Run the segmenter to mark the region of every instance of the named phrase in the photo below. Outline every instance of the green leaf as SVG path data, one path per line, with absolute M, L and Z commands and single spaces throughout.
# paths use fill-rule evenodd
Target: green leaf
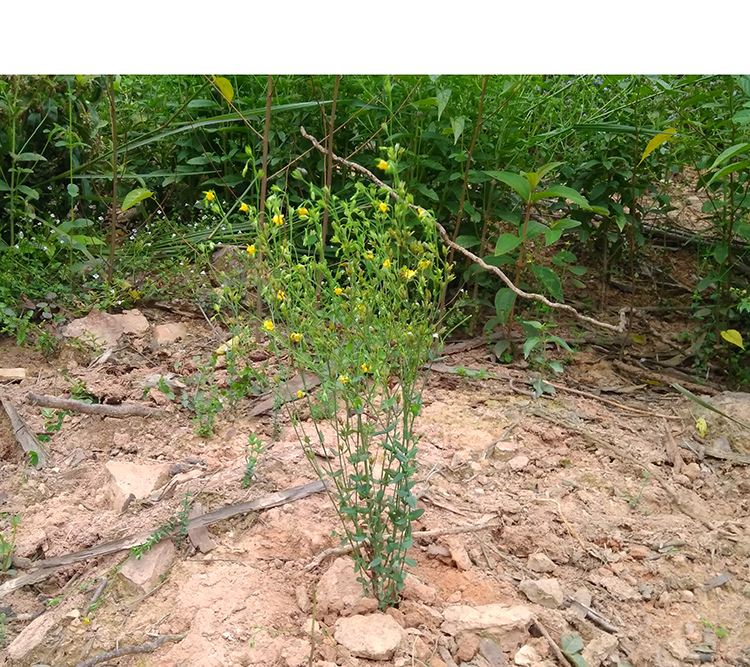
M 714 258 L 719 265 L 724 264 L 728 256 L 729 249 L 727 244 L 717 245 L 714 250 L 713 254 Z
M 530 220 L 527 226 L 526 231 L 526 239 L 531 240 L 539 236 L 543 233 L 547 233 L 548 229 L 545 225 L 534 220 Z
M 0 191 L 10 191 L 10 187 L 4 180 L 0 179 Z
M 730 147 L 723 151 L 716 159 L 709 169 L 712 170 L 719 166 L 735 155 L 746 150 L 750 147 L 750 143 L 746 142 L 745 143 L 737 144 Z
M 205 165 L 210 163 L 209 157 L 202 155 L 191 158 L 187 160 L 187 164 L 194 165 Z
M 19 185 L 18 190 L 24 194 L 30 199 L 36 200 L 40 197 L 38 191 L 25 185 Z
M 17 155 L 13 155 L 14 161 L 20 162 L 23 161 L 48 161 L 45 157 L 40 154 L 31 152 L 25 152 Z
M 676 132 L 676 128 L 670 128 L 658 134 L 651 139 L 647 145 L 638 164 L 639 165 L 644 161 L 647 156 L 668 140 L 672 139 Z
M 503 325 L 507 324 L 509 316 L 515 302 L 516 294 L 508 288 L 502 288 L 495 294 L 495 307 L 497 316 L 501 323 Z
M 430 199 L 435 202 L 439 201 L 439 197 L 436 192 L 432 189 L 421 183 L 418 183 L 415 187 L 419 192 Z
M 546 174 L 560 166 L 564 164 L 563 162 L 552 162 L 545 165 L 536 172 L 539 179 L 543 178 Z
M 502 339 L 495 344 L 494 348 L 494 352 L 495 356 L 499 358 L 502 357 L 505 352 L 509 349 L 511 345 L 510 341 L 506 339 Z
M 546 246 L 549 246 L 554 243 L 562 237 L 563 231 L 562 229 L 549 229 L 545 231 L 546 242 Z
M 125 211 L 138 203 L 148 198 L 153 196 L 153 192 L 144 188 L 138 188 L 130 191 L 124 198 L 122 206 L 122 210 Z
M 564 300 L 562 290 L 562 286 L 559 278 L 553 270 L 547 267 L 539 266 L 532 266 L 532 271 L 540 282 L 551 295 L 555 297 L 558 301 L 563 302 Z
M 498 239 L 495 250 L 495 255 L 504 255 L 513 250 L 521 244 L 521 240 L 518 236 L 504 232 Z
M 69 183 L 66 188 L 68 193 L 71 198 L 74 198 L 78 196 L 79 192 L 79 188 L 76 184 L 70 183 Z
M 558 361 L 552 361 L 548 362 L 549 367 L 556 373 L 559 375 L 563 373 L 564 369 L 562 363 Z
M 744 350 L 744 345 L 743 341 L 742 336 L 738 331 L 733 329 L 728 330 L 720 332 L 723 339 L 732 344 Z
M 523 349 L 524 353 L 524 358 L 527 359 L 529 355 L 532 351 L 536 345 L 540 343 L 541 339 L 540 337 L 534 336 L 535 337 L 530 337 L 526 339 Z
M 569 187 L 561 185 L 552 185 L 544 191 L 536 194 L 534 197 L 534 202 L 541 198 L 562 197 L 572 201 L 585 209 L 589 208 L 589 202 L 577 191 Z
M 748 160 L 745 160 L 740 162 L 727 165 L 714 174 L 704 187 L 708 187 L 710 185 L 715 181 L 720 178 L 730 173 L 743 170 L 747 168 L 750 163 Z
M 584 275 L 586 272 L 586 267 L 580 266 L 572 265 L 568 267 L 568 269 L 572 274 L 579 276 Z
M 456 238 L 456 243 L 462 247 L 468 249 L 480 245 L 480 239 L 475 236 L 471 235 L 461 235 Z
M 584 643 L 581 637 L 576 633 L 566 633 L 561 636 L 561 647 L 564 652 L 569 655 L 581 652 L 584 647 Z
M 499 181 L 504 183 L 510 187 L 527 203 L 531 197 L 531 187 L 527 179 L 521 175 L 510 172 L 500 171 L 486 171 L 485 173 L 491 177 Z
M 550 228 L 555 230 L 559 229 L 566 230 L 576 228 L 582 225 L 580 221 L 568 219 L 559 219 L 552 222 L 551 221 Z
M 745 124 L 750 123 L 750 109 L 743 109 L 735 114 L 732 119 L 735 123 L 741 124 Z
M 213 81 L 216 86 L 219 90 L 223 97 L 226 99 L 228 103 L 232 102 L 234 95 L 234 91 L 232 85 L 229 80 L 223 77 L 214 77 Z
M 445 109 L 452 92 L 450 88 L 446 88 L 438 91 L 437 94 L 438 120 L 439 121 L 443 112 Z
M 454 146 L 462 134 L 465 126 L 465 119 L 462 117 L 457 117 L 455 118 L 451 118 L 451 126 L 453 130 L 454 138 Z
M 568 343 L 564 340 L 557 336 L 549 336 L 547 340 L 554 343 L 558 345 L 569 352 L 573 352 Z

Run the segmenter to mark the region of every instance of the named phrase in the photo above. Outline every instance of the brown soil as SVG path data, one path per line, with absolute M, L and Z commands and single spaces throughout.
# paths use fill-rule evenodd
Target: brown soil
M 452 366 L 486 370 L 504 379 L 471 379 L 443 371 L 431 374 L 417 428 L 421 435 L 418 479 L 430 481 L 419 505 L 427 510 L 414 529 L 428 530 L 493 520 L 500 528 L 458 536 L 471 560 L 471 568 L 461 571 L 449 559 L 433 557 L 419 540 L 410 554 L 419 564 L 411 571 L 439 593 L 438 610 L 446 603 L 478 604 L 509 603 L 530 606 L 557 642 L 563 632 L 578 631 L 586 642 L 600 630 L 568 609 L 551 610 L 531 603 L 517 587 L 528 555 L 542 551 L 556 564 L 555 576 L 568 596 L 585 587 L 592 594 L 592 607 L 619 629 L 619 653 L 634 667 L 676 665 L 680 643 L 692 646 L 708 640 L 701 634 L 711 623 L 715 665 L 735 665 L 750 657 L 750 468 L 734 463 L 699 456 L 678 446 L 684 468 L 676 471 L 665 428 L 676 444 L 697 439 L 691 418 L 669 421 L 562 391 L 553 398 L 535 399 L 523 394 L 526 369 L 492 365 L 485 346 L 445 359 Z M 53 361 L 6 343 L 0 347 L 0 367 L 26 367 L 29 379 L 1 388 L 35 432 L 45 431 L 41 409 L 23 403 L 26 392 L 69 397 L 69 378 L 82 380 L 95 395 L 170 409 L 168 419 L 116 418 L 75 414 L 68 416 L 49 444 L 53 467 L 40 471 L 27 467 L 5 417 L 0 417 L 0 512 L 5 513 L 0 528 L 8 537 L 9 516 L 21 512 L 15 553 L 28 558 L 58 556 L 159 526 L 177 511 L 187 490 L 209 511 L 315 479 L 285 415 L 248 418 L 250 400 L 218 416 L 214 437 L 196 436 L 190 413 L 153 392 L 145 399 L 139 383 L 145 375 L 195 367 L 194 355 L 205 362 L 217 344 L 204 321 L 191 321 L 188 338 L 153 354 L 146 340 L 133 340 L 104 364 L 88 369 L 89 358 L 66 351 Z M 85 614 L 98 581 L 128 556 L 127 552 L 74 564 L 1 600 L 16 615 L 38 611 L 42 602 L 63 597 L 45 613 L 60 619 L 37 659 L 51 665 L 71 665 L 117 646 L 143 644 L 163 634 L 185 634 L 185 638 L 142 655 L 119 658 L 116 665 L 152 667 L 286 664 L 292 639 L 308 637 L 303 627 L 311 614 L 304 603 L 331 560 L 310 572 L 303 569 L 320 551 L 338 544 L 330 535 L 337 525 L 328 497 L 320 493 L 276 509 L 224 521 L 209 528 L 218 547 L 204 556 L 184 545 L 162 585 L 146 598 L 135 596 L 119 584 L 107 589 L 96 611 Z M 584 391 L 621 390 L 601 396 L 653 414 L 686 415 L 686 399 L 621 374 L 601 349 L 582 350 L 560 381 Z M 200 457 L 204 476 L 181 484 L 173 496 L 150 505 L 134 502 L 121 515 L 110 508 L 105 465 L 109 460 L 178 464 L 188 457 Z M 278 426 L 278 437 L 258 461 L 257 478 L 247 490 L 241 487 L 248 434 L 255 433 L 268 443 Z M 6 647 L 29 623 L 9 616 L 5 623 Z M 705 583 L 725 572 L 731 576 L 726 584 L 704 591 Z M 482 454 L 515 422 L 513 432 L 485 459 Z M 339 664 L 369 664 L 366 660 L 318 654 Z M 143 311 L 153 326 L 165 320 L 158 312 Z M 586 440 L 576 429 L 590 430 L 595 440 Z M 440 631 L 427 629 L 425 637 L 435 638 Z M 647 331 L 650 343 L 662 344 Z

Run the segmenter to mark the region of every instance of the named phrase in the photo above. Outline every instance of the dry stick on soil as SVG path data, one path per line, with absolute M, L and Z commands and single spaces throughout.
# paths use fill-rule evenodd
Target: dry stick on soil
M 495 528 L 501 528 L 502 524 L 483 524 L 476 526 L 469 526 L 465 525 L 447 529 L 440 529 L 428 531 L 418 531 L 412 533 L 412 538 L 427 538 L 455 534 L 475 532 Z M 352 551 L 351 545 L 342 545 L 344 546 L 331 548 L 325 550 L 319 554 L 309 563 L 302 570 L 309 571 L 317 567 L 329 556 L 346 554 Z M 366 541 L 360 544 L 368 543 Z
M 43 568 L 29 574 L 15 577 L 0 586 L 0 598 L 26 585 L 33 584 L 46 578 L 62 567 L 124 550 L 144 543 L 153 534 L 153 530 L 127 536 L 115 541 L 92 547 L 81 551 L 37 562 L 33 564 Z M 241 514 L 273 508 L 295 501 L 325 490 L 326 486 L 321 480 L 270 494 L 254 500 L 222 508 L 195 518 L 188 522 L 186 529 L 205 527 Z
M 573 431 L 582 436 L 586 442 L 598 449 L 605 449 L 608 453 L 645 471 L 659 483 L 667 494 L 674 505 L 689 517 L 700 523 L 709 530 L 714 530 L 716 527 L 690 507 L 685 505 L 671 488 L 662 474 L 651 465 L 643 463 L 630 454 L 624 451 L 611 439 L 603 433 L 595 432 L 575 424 L 561 416 L 550 414 L 540 409 L 533 409 L 532 414 L 565 429 Z
M 163 635 L 153 642 L 136 646 L 123 647 L 109 652 L 100 654 L 77 664 L 76 667 L 90 667 L 106 661 L 126 655 L 142 653 L 153 652 L 164 643 L 168 641 L 178 642 L 185 638 L 185 634 L 181 635 Z
M 25 396 L 28 403 L 45 407 L 64 410 L 71 410 L 87 414 L 121 417 L 137 416 L 144 417 L 163 417 L 169 415 L 166 411 L 135 404 L 112 405 L 100 404 L 91 404 L 73 399 L 66 399 L 37 394 L 30 392 Z
M 613 364 L 617 369 L 637 378 L 645 378 L 653 381 L 660 382 L 668 386 L 675 380 L 668 375 L 660 373 L 643 368 L 636 367 L 617 360 L 613 360 Z M 697 384 L 680 380 L 680 384 L 694 393 L 702 393 L 714 396 L 720 392 L 712 387 Z
M 0 401 L 10 421 L 14 436 L 19 445 L 23 448 L 24 451 L 28 456 L 32 451 L 37 453 L 37 462 L 36 467 L 39 468 L 46 466 L 48 458 L 47 451 L 29 428 L 10 401 L 4 397 L 0 395 Z
M 631 407 L 613 400 L 604 398 L 595 394 L 567 387 L 567 386 L 547 381 L 547 384 L 549 384 L 557 389 L 585 397 L 594 399 L 621 409 L 635 413 L 662 419 L 682 419 L 678 416 L 657 414 L 652 412 Z
M 576 539 L 584 551 L 594 558 L 603 562 L 606 567 L 607 564 L 607 559 L 603 557 L 591 548 L 587 547 L 572 525 L 568 522 L 563 513 L 561 505 L 558 500 L 550 498 L 537 498 L 537 502 L 551 502 L 556 505 L 560 518 L 571 536 Z
M 544 636 L 560 664 L 564 667 L 569 667 L 570 663 L 566 658 L 560 649 L 554 641 L 548 632 L 535 615 L 533 618 L 533 622 L 543 636 Z
M 617 333 L 624 333 L 626 326 L 626 308 L 620 310 L 620 321 L 618 325 L 613 325 L 579 313 L 575 308 L 567 304 L 552 302 L 542 295 L 526 292 L 518 288 L 504 272 L 497 267 L 489 265 L 468 250 L 454 243 L 442 225 L 435 220 L 436 227 L 445 244 L 450 248 L 462 254 L 488 271 L 496 275 L 519 297 L 539 302 L 551 308 L 562 310 L 568 312 L 578 319 L 598 327 L 613 331 Z M 380 187 L 388 191 L 392 198 L 399 199 L 398 193 L 363 166 L 333 155 L 334 160 L 363 175 Z M 311 135 L 307 133 L 304 127 L 300 127 L 300 133 L 314 145 L 320 152 L 325 153 L 326 149 Z M 410 204 L 411 208 L 416 211 L 420 210 L 418 206 Z

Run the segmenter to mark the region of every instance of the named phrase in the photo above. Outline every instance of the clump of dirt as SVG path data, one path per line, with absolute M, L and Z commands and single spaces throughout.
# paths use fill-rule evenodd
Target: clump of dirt
M 357 609 L 365 618 L 376 613 L 371 603 L 356 598 L 347 609 L 329 602 L 344 594 L 347 575 L 336 555 L 316 558 L 337 545 L 337 515 L 324 493 L 214 523 L 207 529 L 215 547 L 204 554 L 185 536 L 172 562 L 142 590 L 117 574 L 127 550 L 81 559 L 9 592 L 13 578 L 40 571 L 44 561 L 164 526 L 188 503 L 200 502 L 205 513 L 308 483 L 315 479 L 285 412 L 251 417 L 252 399 L 217 414 L 213 437 L 197 436 L 192 413 L 153 389 L 144 397 L 143 377 L 185 370 L 195 355 L 205 359 L 217 345 L 204 321 L 183 321 L 188 334 L 172 344 L 154 348 L 149 335 L 121 340 L 119 349 L 91 369 L 66 357 L 50 362 L 6 343 L 0 347 L 0 366 L 27 367 L 27 379 L 1 389 L 36 434 L 50 429 L 50 418 L 24 400 L 26 393 L 68 396 L 72 381 L 113 403 L 139 403 L 168 410 L 167 418 L 116 418 L 70 412 L 47 444 L 53 465 L 40 471 L 27 464 L 5 417 L 0 420 L 0 507 L 3 536 L 10 539 L 10 517 L 21 514 L 15 544 L 17 574 L 0 579 L 5 639 L 4 663 L 25 667 L 37 663 L 71 666 L 116 647 L 144 645 L 171 636 L 151 652 L 118 657 L 118 665 L 148 667 L 278 666 L 317 665 L 469 665 L 504 664 L 554 665 L 557 656 L 539 628 L 558 646 L 573 632 L 582 638 L 587 666 L 668 666 L 704 660 L 725 666 L 750 663 L 750 473 L 744 458 L 714 458 L 709 452 L 721 426 L 702 440 L 683 410 L 688 399 L 638 381 L 595 347 L 579 354 L 568 368 L 555 396 L 536 399 L 529 395 L 529 368 L 493 364 L 485 345 L 459 350 L 437 364 L 428 382 L 419 419 L 418 494 L 425 513 L 414 527 L 413 567 L 400 606 L 387 612 L 403 634 L 388 658 L 362 657 L 371 649 L 355 648 L 342 621 Z M 169 468 L 169 486 L 113 507 L 114 461 Z M 243 485 L 249 434 L 257 434 L 265 444 L 248 487 Z M 511 626 L 481 626 L 480 616 L 514 614 Z M 146 309 L 151 326 L 168 320 Z

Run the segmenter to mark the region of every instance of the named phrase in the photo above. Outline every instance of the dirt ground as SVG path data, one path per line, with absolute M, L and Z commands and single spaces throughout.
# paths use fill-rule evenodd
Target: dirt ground
M 119 647 L 147 644 L 164 635 L 184 635 L 149 652 L 110 659 L 107 664 L 146 667 L 307 665 L 311 650 L 318 665 L 446 665 L 445 647 L 457 664 L 485 664 L 440 631 L 441 614 L 452 605 L 518 604 L 530 610 L 558 645 L 563 634 L 577 632 L 586 645 L 602 641 L 607 647 L 590 665 L 671 666 L 704 660 L 727 666 L 750 665 L 750 470 L 742 461 L 714 458 L 704 453 L 721 435 L 729 437 L 736 454 L 744 449 L 714 421 L 704 441 L 696 432 L 693 403 L 652 380 L 628 376 L 605 349 L 583 346 L 558 382 L 592 397 L 561 390 L 552 399 L 527 396 L 528 369 L 493 364 L 486 345 L 449 353 L 431 373 L 418 420 L 420 506 L 427 510 L 414 528 L 417 532 L 474 525 L 474 531 L 417 540 L 409 554 L 418 564 L 409 570 L 426 586 L 391 613 L 414 641 L 385 663 L 359 658 L 325 640 L 309 645 L 313 592 L 334 558 L 307 569 L 319 553 L 338 544 L 331 534 L 338 524 L 328 497 L 320 492 L 266 511 L 233 517 L 208 528 L 216 548 L 203 555 L 187 542 L 180 545 L 167 574 L 145 594 L 126 586 L 114 569 L 129 556 L 126 550 L 69 565 L 0 599 L 5 647 L 0 664 L 70 666 Z M 0 368 L 26 367 L 28 378 L 0 389 L 36 434 L 45 430 L 41 409 L 25 401 L 26 392 L 70 398 L 70 381 L 79 380 L 97 397 L 167 409 L 167 418 L 120 418 L 70 413 L 48 444 L 51 464 L 41 471 L 27 465 L 7 419 L 0 416 L 0 529 L 8 540 L 11 516 L 21 513 L 14 553 L 36 561 L 18 569 L 19 576 L 39 567 L 42 561 L 161 526 L 178 511 L 187 491 L 209 511 L 315 480 L 285 414 L 250 417 L 251 399 L 218 415 L 213 437 L 198 437 L 189 413 L 153 389 L 144 399 L 141 381 L 146 375 L 189 370 L 194 355 L 207 360 L 217 344 L 208 325 L 154 308 L 143 311 L 151 326 L 183 320 L 188 332 L 185 338 L 154 351 L 150 334 L 125 337 L 108 360 L 90 369 L 93 354 L 69 346 L 53 361 L 5 342 L 0 348 Z M 198 472 L 178 484 L 174 493 L 153 503 L 134 501 L 121 512 L 112 508 L 107 462 L 132 462 Z M 531 602 L 519 585 L 528 578 L 555 578 L 567 596 L 556 608 Z M 506 647 L 495 664 L 557 665 L 546 639 L 533 632 L 527 639 L 540 656 L 534 663 Z M 255 481 L 242 488 L 247 441 L 251 432 L 273 445 L 259 457 Z M 33 649 L 14 660 L 12 645 L 32 622 L 37 636 Z M 599 614 L 596 621 L 569 602 L 572 595 Z M 336 611 L 315 618 L 332 635 Z M 93 611 L 88 608 L 102 578 L 108 581 Z M 543 553 L 549 572 L 529 571 Z M 488 371 L 474 378 L 461 368 Z M 217 371 L 217 381 L 226 381 L 226 371 Z

